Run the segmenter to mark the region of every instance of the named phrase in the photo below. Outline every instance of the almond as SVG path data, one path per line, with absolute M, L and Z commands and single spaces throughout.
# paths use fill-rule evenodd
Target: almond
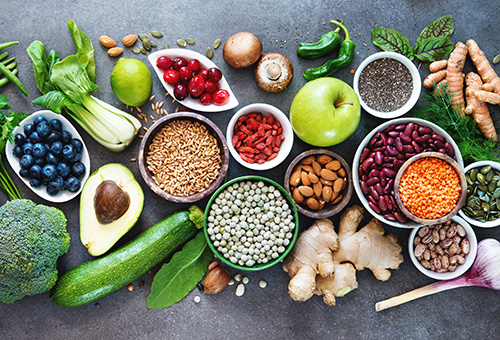
M 301 174 L 300 170 L 293 172 L 290 177 L 289 184 L 293 187 L 297 186 L 300 184 L 301 178 Z
M 311 165 L 312 163 L 315 159 L 315 157 L 313 156 L 309 156 L 305 158 L 301 161 L 302 166 L 303 165 Z
M 319 164 L 324 165 L 325 165 L 333 160 L 333 158 L 332 157 L 328 155 L 323 154 L 319 156 L 318 156 L 316 160 Z
M 307 173 L 304 171 L 302 171 L 301 174 L 301 180 L 302 184 L 306 186 L 310 186 L 311 185 L 311 181 L 309 179 L 308 173 Z
M 116 46 L 116 42 L 110 37 L 106 35 L 101 35 L 99 39 L 99 41 L 101 44 L 103 46 L 107 48 L 112 48 Z
M 134 34 L 133 34 L 125 36 L 122 40 L 122 43 L 127 47 L 134 45 L 138 38 L 138 36 Z
M 111 57 L 116 57 L 123 53 L 123 48 L 119 47 L 112 47 L 114 48 L 110 48 L 107 53 Z
M 330 170 L 335 171 L 339 170 L 341 168 L 341 164 L 340 161 L 336 160 L 332 160 L 332 161 L 326 164 L 325 167 Z
M 306 205 L 307 205 L 309 209 L 314 210 L 319 210 L 321 207 L 321 205 L 315 198 L 311 197 L 306 200 Z
M 331 181 L 333 181 L 337 179 L 337 177 L 336 173 L 328 169 L 322 169 L 320 175 L 323 179 Z
M 309 197 L 313 196 L 314 192 L 313 188 L 312 188 L 308 186 L 299 186 L 298 189 L 300 193 L 301 194 L 305 197 Z
M 313 189 L 314 193 L 318 198 L 321 197 L 322 190 L 323 186 L 322 186 L 321 182 L 318 182 L 313 185 Z
M 317 162 L 315 160 L 312 164 L 313 169 L 314 173 L 318 176 L 320 176 L 320 171 L 321 173 L 322 168 L 320 164 Z
M 302 203 L 304 200 L 304 196 L 300 193 L 298 188 L 294 188 L 292 192 L 292 196 L 294 201 L 298 204 Z

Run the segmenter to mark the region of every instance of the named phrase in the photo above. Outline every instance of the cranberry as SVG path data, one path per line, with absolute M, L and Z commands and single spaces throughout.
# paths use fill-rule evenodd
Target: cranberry
M 205 92 L 211 94 L 218 90 L 218 86 L 216 82 L 215 84 L 213 81 L 208 80 L 206 81 L 205 82 Z
M 201 67 L 199 60 L 195 59 L 193 59 L 189 61 L 187 66 L 195 73 L 199 71 Z
M 207 69 L 203 68 L 201 68 L 197 73 L 197 75 L 201 75 L 205 81 L 206 80 L 208 79 L 208 73 Z
M 185 99 L 188 95 L 187 87 L 181 83 L 179 83 L 174 86 L 174 95 L 177 100 L 181 100 Z
M 179 71 L 181 67 L 187 66 L 187 62 L 184 58 L 180 57 L 176 57 L 172 62 L 172 68 L 175 70 Z
M 222 105 L 226 104 L 229 100 L 229 96 L 230 96 L 228 91 L 224 89 L 218 89 L 213 95 L 213 100 L 216 105 Z
M 173 86 L 179 82 L 179 75 L 178 71 L 171 69 L 164 71 L 163 77 L 164 81 L 168 84 Z
M 208 92 L 207 94 L 206 92 L 202 94 L 200 98 L 200 103 L 203 105 L 210 105 L 212 102 L 212 97 Z
M 202 76 L 200 75 L 196 75 L 190 79 L 188 86 L 189 92 L 189 93 L 193 95 L 194 96 L 199 96 L 204 92 L 205 88 L 205 83 Z
M 187 84 L 192 77 L 193 76 L 192 71 L 189 67 L 185 66 L 184 66 L 179 69 L 179 77 L 180 81 Z
M 169 57 L 163 56 L 162 56 L 158 58 L 156 63 L 157 67 L 163 70 L 168 70 L 172 65 L 172 61 Z
M 215 68 L 212 68 L 208 69 L 208 80 L 212 81 L 215 83 L 217 83 L 222 77 L 222 73 L 219 69 Z

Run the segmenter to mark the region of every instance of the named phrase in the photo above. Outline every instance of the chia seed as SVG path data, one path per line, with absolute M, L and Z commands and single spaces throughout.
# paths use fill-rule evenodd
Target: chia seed
M 367 65 L 361 73 L 359 81 L 359 92 L 362 99 L 370 108 L 382 112 L 392 112 L 402 107 L 408 102 L 413 90 L 413 85 L 411 73 L 407 67 L 399 61 L 389 58 L 381 58 L 374 61 Z

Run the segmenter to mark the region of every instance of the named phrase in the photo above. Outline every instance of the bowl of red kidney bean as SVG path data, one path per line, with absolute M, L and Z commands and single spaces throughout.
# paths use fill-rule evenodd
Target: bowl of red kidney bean
M 457 145 L 449 135 L 438 126 L 426 120 L 408 117 L 391 120 L 378 126 L 367 135 L 360 144 L 353 159 L 353 172 L 352 170 L 354 188 L 362 204 L 371 214 L 382 222 L 395 227 L 412 228 L 419 226 L 419 223 L 409 220 L 397 205 L 394 188 L 396 174 L 403 164 L 410 158 L 422 152 L 438 152 L 449 156 L 456 161 L 463 169 L 463 160 Z
M 280 110 L 272 105 L 261 103 L 255 103 L 244 107 L 234 114 L 229 123 L 227 129 L 226 136 L 230 153 L 237 162 L 246 167 L 253 170 L 268 170 L 275 167 L 285 160 L 292 148 L 294 137 L 292 126 L 286 115 Z

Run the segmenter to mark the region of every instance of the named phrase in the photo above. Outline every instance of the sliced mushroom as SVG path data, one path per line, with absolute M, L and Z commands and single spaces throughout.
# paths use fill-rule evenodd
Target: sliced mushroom
M 262 56 L 254 71 L 257 83 L 260 88 L 266 91 L 275 93 L 284 91 L 291 81 L 293 77 L 293 66 L 289 59 L 279 53 L 271 52 Z

